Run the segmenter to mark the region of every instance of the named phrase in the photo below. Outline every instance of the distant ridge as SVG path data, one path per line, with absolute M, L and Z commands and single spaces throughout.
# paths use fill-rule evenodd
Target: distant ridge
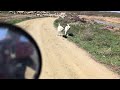
M 78 14 L 85 15 L 91 15 L 98 16 L 111 17 L 120 17 L 120 13 L 113 11 L 67 11 L 72 13 L 73 13 L 73 12 Z

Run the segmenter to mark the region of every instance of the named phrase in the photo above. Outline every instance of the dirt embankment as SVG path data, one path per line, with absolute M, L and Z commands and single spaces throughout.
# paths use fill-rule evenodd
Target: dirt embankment
M 116 17 L 106 17 L 96 16 L 92 16 L 82 15 L 78 15 L 81 17 L 92 20 L 98 19 L 96 20 L 102 20 L 107 22 L 118 23 L 120 24 L 120 18 Z

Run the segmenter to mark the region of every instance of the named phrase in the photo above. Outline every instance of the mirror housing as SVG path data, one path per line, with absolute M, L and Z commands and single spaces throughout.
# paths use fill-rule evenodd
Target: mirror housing
M 33 79 L 37 79 L 39 78 L 42 66 L 42 59 L 40 49 L 34 39 L 26 32 L 21 28 L 17 26 L 5 23 L 0 23 L 0 78 L 10 79 Z M 33 73 L 34 71 L 34 75 Z

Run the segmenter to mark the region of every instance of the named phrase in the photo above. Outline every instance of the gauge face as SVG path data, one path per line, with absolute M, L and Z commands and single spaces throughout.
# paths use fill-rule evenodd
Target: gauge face
M 25 31 L 18 27 L 11 25 L 6 24 L 4 23 L 5 24 L 0 24 L 0 78 L 3 79 L 35 79 L 39 78 L 40 73 L 41 69 L 41 54 L 39 49 L 37 45 L 31 36 L 26 33 Z

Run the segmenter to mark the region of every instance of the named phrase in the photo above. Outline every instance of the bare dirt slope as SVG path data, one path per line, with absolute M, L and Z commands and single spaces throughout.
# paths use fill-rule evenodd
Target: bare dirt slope
M 43 65 L 41 74 L 40 79 L 114 79 L 119 78 L 119 76 L 106 68 L 106 67 L 98 63 L 90 57 L 90 55 L 83 50 L 72 43 L 68 41 L 64 38 L 59 36 L 57 36 L 57 32 L 53 25 L 55 18 L 42 18 L 38 19 L 35 19 L 22 22 L 18 24 L 20 26 L 25 29 L 26 29 L 27 32 L 31 34 L 38 44 L 41 49 L 43 61 Z
M 108 22 L 120 24 L 120 18 L 118 17 L 106 17 L 98 16 L 94 16 L 82 15 L 78 15 L 81 17 L 91 20 L 96 20 L 94 19 L 101 20 Z

